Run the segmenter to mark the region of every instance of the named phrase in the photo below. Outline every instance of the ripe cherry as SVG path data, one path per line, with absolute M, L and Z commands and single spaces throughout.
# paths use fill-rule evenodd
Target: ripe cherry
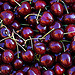
M 13 61 L 14 57 L 14 55 L 13 51 L 9 50 L 5 50 L 2 55 L 2 59 L 4 63 L 9 63 Z
M 33 36 L 33 30 L 29 27 L 24 27 L 21 32 L 21 34 L 26 40 L 29 36 Z
M 44 54 L 46 51 L 46 47 L 44 43 L 39 42 L 34 44 L 34 49 L 37 54 Z
M 22 70 L 18 70 L 15 75 L 24 75 L 24 72 Z
M 41 17 L 40 20 L 40 24 L 44 26 L 51 25 L 52 24 L 54 20 L 53 15 L 49 12 L 45 11 Z
M 60 53 L 63 49 L 63 47 L 61 43 L 57 41 L 51 41 L 49 44 L 49 46 L 50 50 L 54 53 Z
M 4 41 L 5 45 L 5 47 L 9 49 L 14 50 L 16 49 L 16 42 L 13 40 L 9 38 Z
M 50 67 L 54 62 L 54 59 L 52 55 L 47 54 L 43 55 L 40 59 L 41 66 L 42 65 L 46 67 Z

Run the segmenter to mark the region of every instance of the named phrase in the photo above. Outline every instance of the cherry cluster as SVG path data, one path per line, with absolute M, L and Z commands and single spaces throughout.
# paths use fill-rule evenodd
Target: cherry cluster
M 75 0 L 0 0 L 0 75 L 75 75 Z

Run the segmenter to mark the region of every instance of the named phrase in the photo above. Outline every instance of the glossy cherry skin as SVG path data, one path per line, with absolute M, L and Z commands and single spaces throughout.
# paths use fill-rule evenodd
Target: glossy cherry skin
M 56 0 L 50 0 L 49 4 L 50 2 L 50 5 L 52 5 L 56 2 L 58 1 Z
M 6 10 L 8 11 L 5 11 L 1 12 L 0 16 L 3 21 L 4 24 L 6 25 L 10 25 L 14 20 L 14 15 L 12 11 Z
M 9 0 L 10 3 L 14 6 L 16 6 L 17 5 L 15 1 L 16 1 L 19 3 L 23 0 L 17 0 L 13 1 L 15 0 Z
M 49 30 L 52 30 L 54 28 L 55 29 L 63 27 L 62 26 L 62 25 L 59 21 L 55 21 L 54 23 L 49 26 Z
M 9 35 L 11 35 L 11 32 L 9 28 L 4 28 L 3 26 L 0 30 L 0 36 L 4 38 L 5 38 Z M 7 36 L 7 34 L 8 34 L 8 35 Z
M 22 69 L 22 71 L 25 72 L 23 73 L 27 75 L 27 73 L 30 68 L 29 66 L 24 66 Z
M 16 49 L 16 42 L 13 40 L 9 38 L 4 41 L 5 45 L 5 47 L 9 49 L 14 50 Z
M 41 72 L 36 68 L 35 67 L 31 67 L 28 71 L 27 75 L 41 75 Z
M 32 3 L 36 3 L 38 1 L 43 1 L 41 0 L 32 0 Z
M 19 14 L 24 16 L 30 13 L 31 11 L 31 5 L 27 2 L 22 2 L 21 6 L 17 8 L 17 10 Z
M 41 17 L 40 20 L 40 24 L 44 26 L 51 25 L 52 24 L 54 20 L 53 15 L 49 12 L 45 11 Z
M 65 73 L 65 68 L 61 66 L 61 65 L 57 63 L 57 65 L 56 63 L 54 70 L 55 68 L 55 73 L 58 75 L 63 75 L 64 71 Z
M 40 59 L 41 66 L 42 65 L 46 67 L 49 67 L 53 64 L 54 60 L 53 56 L 48 54 L 43 55 Z
M 24 27 L 21 32 L 21 34 L 26 40 L 29 36 L 33 36 L 33 34 L 34 34 L 32 29 L 29 27 Z
M 9 65 L 5 64 L 1 65 L 0 66 L 0 75 L 9 75 L 12 69 L 13 68 Z
M 73 66 L 69 69 L 68 69 L 67 73 L 69 74 L 67 75 L 75 75 L 75 66 Z
M 54 71 L 50 69 L 46 71 L 44 71 L 42 75 L 55 75 Z
M 63 48 L 62 44 L 60 42 L 56 41 L 51 41 L 49 44 L 49 46 L 50 50 L 54 53 L 58 53 L 62 52 Z
M 23 60 L 27 62 L 29 62 L 33 61 L 34 57 L 34 54 L 32 50 L 27 50 L 26 52 L 22 52 L 22 54 L 21 55 Z
M 14 55 L 13 51 L 9 50 L 5 50 L 2 55 L 2 59 L 4 63 L 9 63 L 13 61 L 14 57 Z
M 14 28 L 13 29 L 17 30 L 20 29 L 20 25 L 21 26 L 19 22 L 16 20 L 10 25 Z
M 51 37 L 55 40 L 62 40 L 63 38 L 64 33 L 62 29 L 60 28 L 56 29 L 51 32 Z
M 2 8 L 2 10 L 12 10 L 13 9 L 9 3 L 8 2 L 4 2 L 6 3 L 3 3 Z
M 70 32 L 74 32 L 72 33 L 67 34 L 67 38 L 68 38 L 72 39 L 75 35 L 75 32 L 72 31 L 75 31 L 75 25 L 71 24 L 67 26 L 65 30 L 66 33 Z
M 39 43 L 35 43 L 33 47 L 36 53 L 39 54 L 44 54 L 46 51 L 46 47 L 44 43 L 38 42 Z
M 59 58 L 59 60 L 62 65 L 67 68 L 71 66 L 72 64 L 72 58 L 70 54 L 68 53 L 62 53 Z
M 42 9 L 43 10 L 44 10 L 46 5 L 45 1 L 37 1 L 34 6 L 36 10 Z
M 22 70 L 18 70 L 15 75 L 24 75 L 24 72 Z
M 14 61 L 14 65 L 15 69 L 20 69 L 23 65 L 23 61 L 20 59 L 15 59 Z
M 47 26 L 43 26 L 39 24 L 39 25 L 36 26 L 36 29 L 40 31 L 39 32 L 42 34 L 45 34 L 47 30 Z
M 63 22 L 66 24 L 75 24 L 75 13 L 71 13 L 69 14 L 65 14 L 63 18 Z
M 51 10 L 53 14 L 57 16 L 61 16 L 63 14 L 64 8 L 62 4 L 58 2 L 56 2 L 51 6 Z

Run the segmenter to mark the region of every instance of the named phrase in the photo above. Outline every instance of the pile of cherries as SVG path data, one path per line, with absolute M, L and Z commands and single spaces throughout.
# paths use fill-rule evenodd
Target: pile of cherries
M 75 75 L 75 0 L 0 0 L 0 75 Z

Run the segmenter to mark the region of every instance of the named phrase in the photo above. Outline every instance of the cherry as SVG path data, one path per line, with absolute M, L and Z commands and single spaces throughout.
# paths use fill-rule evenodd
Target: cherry
M 14 55 L 13 51 L 9 50 L 5 50 L 2 55 L 2 59 L 4 63 L 9 63 L 13 61 L 14 57 Z
M 30 13 L 31 11 L 31 5 L 27 2 L 22 2 L 21 6 L 18 7 L 17 10 L 19 14 L 24 16 Z
M 41 0 L 32 0 L 32 4 L 33 2 L 34 4 L 38 1 L 43 1 Z
M 70 54 L 68 53 L 62 53 L 59 58 L 59 60 L 62 65 L 67 68 L 71 66 L 72 64 L 72 58 Z
M 22 54 L 21 55 L 23 60 L 27 62 L 29 62 L 33 61 L 34 57 L 34 54 L 32 50 L 27 50 L 26 52 L 22 52 Z
M 18 5 L 14 2 L 17 1 L 19 3 L 23 0 L 14 0 L 16 1 L 12 0 L 9 0 L 12 5 L 14 6 Z
M 64 8 L 62 4 L 58 2 L 56 2 L 51 6 L 51 10 L 53 14 L 57 16 L 61 16 L 63 14 Z
M 63 38 L 64 33 L 62 29 L 60 28 L 56 29 L 55 30 L 51 32 L 51 37 L 55 40 L 62 40 Z
M 66 33 L 70 32 L 74 32 L 72 33 L 67 34 L 67 38 L 71 38 L 70 39 L 74 37 L 75 36 L 75 32 L 72 31 L 75 31 L 75 25 L 71 24 L 67 26 L 65 30 Z
M 26 40 L 29 36 L 33 36 L 33 30 L 29 27 L 24 27 L 21 32 L 21 34 Z
M 75 73 L 75 66 L 72 66 L 69 70 L 68 68 L 68 72 L 67 70 L 68 75 L 74 75 Z
M 75 20 L 74 16 L 75 18 L 75 13 L 71 13 L 69 14 L 65 14 L 63 17 L 63 22 L 66 24 L 75 24 Z
M 13 29 L 17 30 L 20 29 L 20 25 L 21 26 L 19 22 L 16 20 L 10 25 L 14 28 Z
M 3 3 L 2 8 L 2 10 L 12 10 L 13 9 L 9 3 L 8 2 L 4 2 L 6 3 Z
M 1 65 L 0 66 L 0 75 L 9 75 L 12 69 L 13 68 L 9 65 L 5 64 Z
M 55 75 L 54 71 L 50 69 L 46 71 L 44 71 L 42 75 Z
M 33 49 L 34 47 L 35 52 L 38 54 L 44 54 L 46 51 L 46 47 L 44 43 L 38 42 L 39 43 L 35 43 Z
M 55 21 L 54 23 L 49 26 L 49 30 L 52 30 L 54 28 L 55 29 L 63 27 L 62 26 L 60 22 L 59 21 Z
M 50 5 L 52 5 L 56 2 L 58 1 L 56 0 L 50 0 L 49 4 L 50 2 Z
M 36 68 L 35 67 L 31 67 L 28 71 L 27 75 L 41 75 L 41 72 Z
M 61 65 L 57 63 L 55 66 L 55 73 L 58 75 L 63 75 L 64 71 L 65 73 L 65 68 L 61 66 Z
M 0 16 L 3 21 L 4 24 L 6 25 L 10 25 L 14 20 L 14 15 L 12 11 L 6 10 L 8 11 L 5 11 L 1 12 Z
M 43 10 L 44 10 L 46 5 L 45 1 L 36 1 L 35 6 L 34 6 L 36 10 L 42 9 Z
M 14 50 L 16 49 L 16 42 L 13 40 L 9 38 L 4 41 L 5 45 L 5 47 L 9 49 Z
M 51 41 L 49 44 L 49 46 L 50 50 L 54 53 L 60 53 L 63 49 L 63 47 L 61 43 L 57 41 Z
M 24 72 L 22 70 L 18 70 L 15 75 L 24 75 Z
M 53 56 L 48 54 L 43 55 L 40 59 L 41 66 L 42 65 L 46 67 L 49 67 L 53 64 L 54 60 Z
M 47 30 L 47 27 L 45 26 L 43 26 L 39 24 L 39 25 L 36 26 L 36 30 L 37 28 L 41 34 L 45 34 Z
M 41 17 L 40 20 L 40 24 L 44 26 L 51 25 L 52 24 L 54 20 L 53 15 L 49 12 L 45 11 Z
M 11 33 L 11 32 L 9 28 L 5 28 L 3 26 L 0 30 L 0 36 L 4 38 L 5 38 L 9 35 L 10 37 Z M 8 35 L 7 36 L 7 34 L 8 34 Z
M 14 61 L 14 65 L 15 69 L 20 69 L 22 67 L 23 63 L 24 62 L 20 59 L 15 59 Z

